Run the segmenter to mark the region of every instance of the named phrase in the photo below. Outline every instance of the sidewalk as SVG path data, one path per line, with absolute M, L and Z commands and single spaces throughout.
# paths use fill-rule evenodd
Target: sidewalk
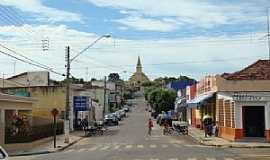
M 53 137 L 50 137 L 35 141 L 31 143 L 10 144 L 6 145 L 5 148 L 10 156 L 24 156 L 29 155 L 44 154 L 51 153 L 63 150 L 76 143 L 82 139 L 84 134 L 83 132 L 78 132 L 78 131 L 70 133 L 70 143 L 64 143 L 65 136 L 63 135 L 65 134 L 59 135 L 57 137 L 56 144 L 57 148 L 54 148 L 53 143 Z
M 264 142 L 250 142 L 246 141 L 240 142 L 234 142 L 226 140 L 222 138 L 216 137 L 209 137 L 205 138 L 204 133 L 204 131 L 193 127 L 189 126 L 189 135 L 192 137 L 201 144 L 203 145 L 210 146 L 221 147 L 238 148 L 270 148 L 270 143 Z

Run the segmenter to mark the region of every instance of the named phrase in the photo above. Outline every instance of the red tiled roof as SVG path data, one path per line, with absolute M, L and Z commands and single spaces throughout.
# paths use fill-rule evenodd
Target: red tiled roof
M 228 80 L 270 80 L 270 60 L 258 60 L 258 61 L 245 68 L 242 70 L 238 71 L 234 73 L 225 73 L 221 75 L 224 78 Z

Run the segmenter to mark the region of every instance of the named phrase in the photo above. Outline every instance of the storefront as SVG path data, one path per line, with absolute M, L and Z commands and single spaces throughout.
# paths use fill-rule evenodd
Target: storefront
M 32 124 L 32 104 L 35 100 L 31 98 L 27 97 L 21 97 L 4 94 L 0 93 L 0 145 L 3 146 L 4 144 L 11 143 L 16 143 L 16 137 L 20 136 L 24 136 L 26 139 L 30 133 Z
M 218 98 L 217 103 L 217 108 L 218 108 L 217 112 L 218 116 L 217 116 L 219 123 L 219 136 L 220 136 L 226 139 L 233 140 L 237 140 L 246 137 L 259 137 L 266 138 L 267 141 L 270 142 L 270 92 L 257 92 L 251 91 L 253 92 L 218 92 L 217 96 Z
M 211 116 L 213 121 L 215 121 L 216 117 L 216 110 L 215 106 L 216 98 L 216 93 L 211 91 L 203 94 L 199 95 L 193 99 L 187 102 L 187 111 L 188 109 L 191 116 L 190 121 L 191 121 L 191 125 L 198 128 L 202 128 L 203 127 L 202 122 L 202 116 L 203 118 L 206 114 L 207 115 Z

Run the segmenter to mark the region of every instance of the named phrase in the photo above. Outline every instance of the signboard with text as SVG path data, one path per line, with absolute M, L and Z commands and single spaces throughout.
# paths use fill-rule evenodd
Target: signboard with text
M 73 101 L 74 112 L 75 111 L 85 111 L 89 110 L 89 97 L 83 96 L 74 96 Z

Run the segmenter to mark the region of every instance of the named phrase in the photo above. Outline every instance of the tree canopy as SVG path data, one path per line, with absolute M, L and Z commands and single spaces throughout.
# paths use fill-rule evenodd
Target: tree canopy
M 120 77 L 118 73 L 110 73 L 108 77 L 108 80 L 114 82 L 121 80 L 120 79 Z
M 145 97 L 148 102 L 151 106 L 156 112 L 160 113 L 163 111 L 168 111 L 174 109 L 174 104 L 177 94 L 174 90 L 171 90 L 158 87 L 150 87 L 145 90 Z

